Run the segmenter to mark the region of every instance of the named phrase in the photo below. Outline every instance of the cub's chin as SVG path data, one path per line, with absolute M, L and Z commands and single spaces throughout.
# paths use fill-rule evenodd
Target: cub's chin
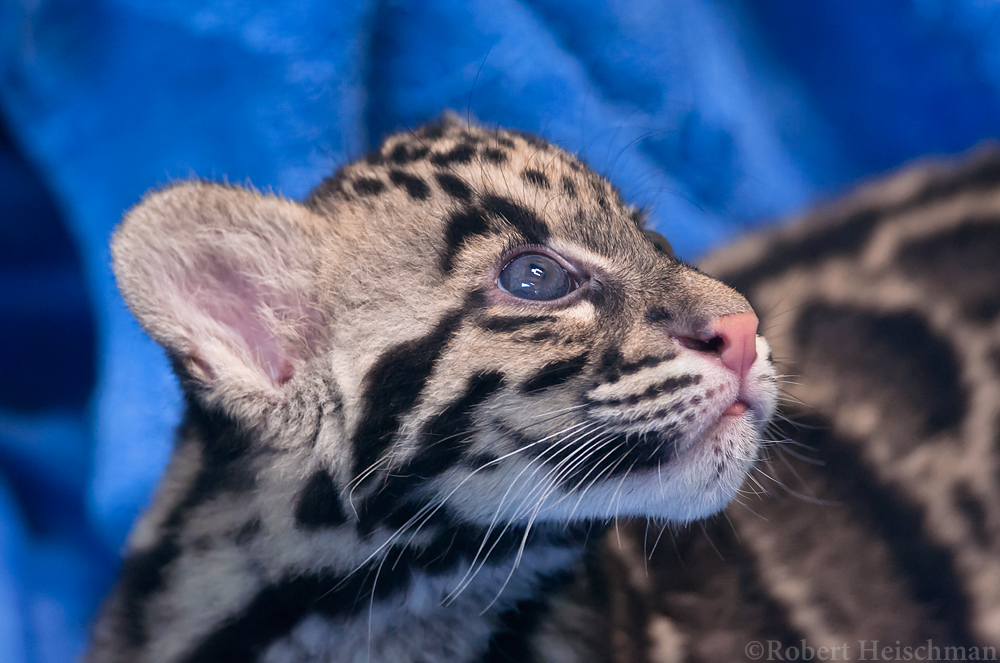
M 644 518 L 681 524 L 714 515 L 736 497 L 758 455 L 760 444 L 759 415 L 751 408 L 738 413 L 723 415 L 701 438 L 682 445 L 658 463 L 654 458 L 617 475 L 602 477 L 600 472 L 582 473 L 569 489 L 553 480 L 553 473 L 528 463 L 510 463 L 491 472 L 476 473 L 472 476 L 453 475 L 442 488 L 449 509 L 480 525 L 494 527 L 501 523 L 517 525 L 536 525 L 544 523 L 605 522 L 619 518 Z

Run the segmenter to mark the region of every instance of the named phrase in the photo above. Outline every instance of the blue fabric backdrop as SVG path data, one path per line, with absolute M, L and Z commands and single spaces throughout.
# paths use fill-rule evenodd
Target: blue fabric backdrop
M 0 530 L 0 659 L 10 663 L 69 662 L 83 650 L 90 618 L 113 577 L 129 524 L 148 497 L 167 459 L 180 399 L 161 352 L 143 336 L 115 293 L 107 248 L 108 235 L 121 213 L 151 187 L 191 175 L 226 178 L 300 197 L 333 168 L 375 146 L 388 131 L 422 123 L 448 107 L 492 123 L 535 131 L 580 154 L 650 211 L 657 226 L 688 259 L 746 230 L 831 195 L 853 180 L 926 154 L 955 153 L 1000 133 L 1000 6 L 971 0 L 469 0 L 306 0 L 302 1 L 0 0 Z

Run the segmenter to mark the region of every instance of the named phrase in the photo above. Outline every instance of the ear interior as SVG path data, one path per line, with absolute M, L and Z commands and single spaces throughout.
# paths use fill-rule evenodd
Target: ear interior
M 119 286 L 130 308 L 150 335 L 179 360 L 188 374 L 206 387 L 278 394 L 303 362 L 318 350 L 323 322 L 318 310 L 315 289 L 319 221 L 310 211 L 293 202 L 232 187 L 197 182 L 183 184 L 149 196 L 126 216 L 114 239 L 112 249 Z

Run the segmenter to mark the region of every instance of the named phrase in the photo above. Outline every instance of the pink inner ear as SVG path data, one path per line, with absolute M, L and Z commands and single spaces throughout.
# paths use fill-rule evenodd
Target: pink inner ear
M 237 339 L 243 343 L 257 364 L 275 385 L 280 386 L 289 381 L 294 374 L 294 368 L 291 360 L 294 354 L 291 342 L 278 335 L 262 312 L 268 308 L 281 323 L 306 320 L 308 316 L 302 315 L 299 302 L 292 292 L 282 292 L 257 285 L 244 273 L 223 261 L 222 256 L 210 255 L 207 260 L 186 284 L 196 307 L 214 320 L 235 332 Z M 214 369 L 209 374 L 217 374 Z

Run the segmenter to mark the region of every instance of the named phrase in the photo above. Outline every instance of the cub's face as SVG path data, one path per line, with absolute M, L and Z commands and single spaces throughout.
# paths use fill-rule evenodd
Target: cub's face
M 115 239 L 116 272 L 126 299 L 144 326 L 172 355 L 194 403 L 234 419 L 258 436 L 262 448 L 293 455 L 329 473 L 344 511 L 364 529 L 409 527 L 439 512 L 484 525 L 639 516 L 685 521 L 711 514 L 732 498 L 757 454 L 759 438 L 775 407 L 776 388 L 767 345 L 756 333 L 756 319 L 743 296 L 675 259 L 664 239 L 643 229 L 640 215 L 622 202 L 614 189 L 573 157 L 532 137 L 471 127 L 448 117 L 436 125 L 388 139 L 379 152 L 343 169 L 300 204 L 244 190 L 201 183 L 183 184 L 152 195 L 130 213 Z M 287 480 L 305 482 L 308 477 L 291 472 Z

